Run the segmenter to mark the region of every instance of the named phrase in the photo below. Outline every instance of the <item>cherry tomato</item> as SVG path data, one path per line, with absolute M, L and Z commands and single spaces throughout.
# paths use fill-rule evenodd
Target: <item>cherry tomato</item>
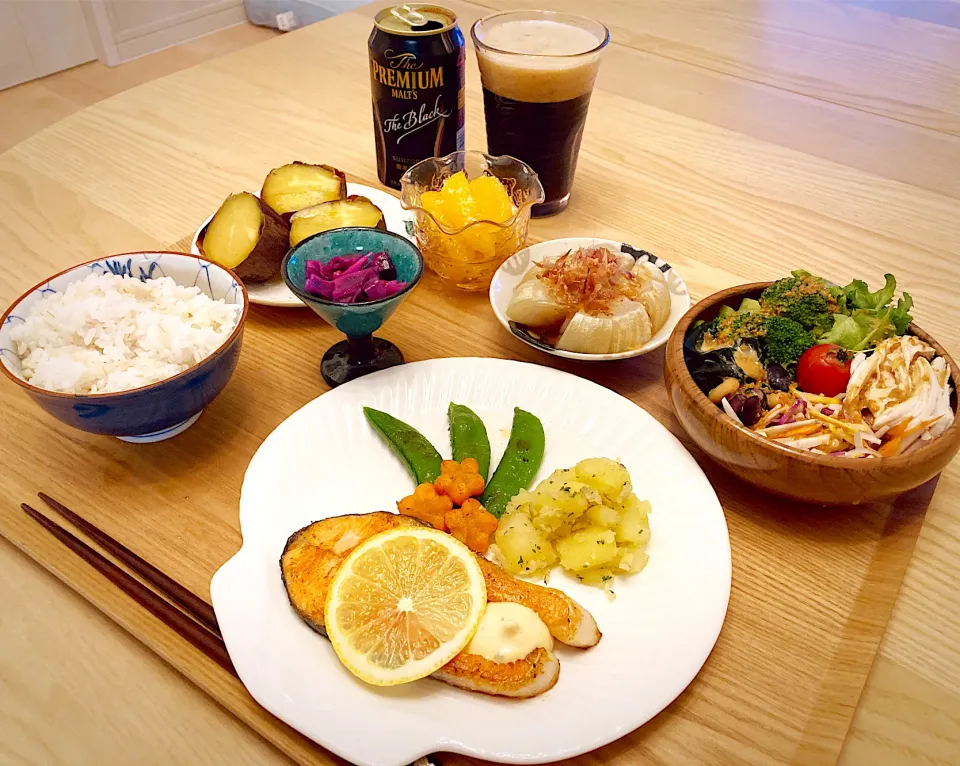
M 830 396 L 835 396 L 845 391 L 850 378 L 851 353 L 839 346 L 832 344 L 820 344 L 812 347 L 803 353 L 798 362 L 796 375 L 799 388 L 804 392 Z

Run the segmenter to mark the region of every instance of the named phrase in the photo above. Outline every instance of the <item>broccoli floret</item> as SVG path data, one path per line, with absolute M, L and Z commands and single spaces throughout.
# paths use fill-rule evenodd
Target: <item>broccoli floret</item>
M 707 332 L 718 346 L 728 346 L 742 338 L 760 337 L 764 332 L 764 319 L 759 313 L 747 312 L 714 320 L 708 328 Z
M 765 354 L 766 361 L 778 364 L 786 368 L 793 366 L 804 352 L 815 344 L 814 336 L 795 321 L 786 317 L 776 316 L 770 316 L 765 318 L 764 324 L 765 328 L 764 338 Z
M 838 311 L 839 307 L 835 293 L 823 279 L 798 270 L 791 277 L 779 280 L 770 285 L 761 295 L 760 302 L 765 313 L 789 318 L 810 330 L 824 331 L 830 324 L 825 315 Z
M 828 302 L 824 296 L 816 293 L 801 296 L 784 307 L 783 316 L 793 320 L 808 330 L 818 327 L 824 328 L 827 323 L 825 316 L 830 313 Z

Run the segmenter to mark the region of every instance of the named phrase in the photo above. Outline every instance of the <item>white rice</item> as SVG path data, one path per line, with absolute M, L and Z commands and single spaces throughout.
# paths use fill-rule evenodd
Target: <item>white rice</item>
M 48 294 L 30 308 L 23 323 L 13 327 L 11 335 L 22 364 L 22 377 L 33 385 L 53 391 L 77 394 L 117 392 L 137 388 L 175 376 L 207 357 L 226 341 L 238 323 L 242 307 L 211 299 L 197 287 L 178 286 L 170 277 L 147 280 L 95 273 L 68 286 L 64 292 Z

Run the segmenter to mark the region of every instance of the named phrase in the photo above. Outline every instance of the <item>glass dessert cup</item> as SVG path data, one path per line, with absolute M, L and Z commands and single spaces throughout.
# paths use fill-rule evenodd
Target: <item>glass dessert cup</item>
M 400 235 L 378 229 L 351 227 L 331 230 L 305 239 L 288 252 L 282 264 L 281 273 L 285 283 L 293 293 L 323 319 L 346 335 L 346 339 L 331 346 L 322 357 L 320 368 L 323 379 L 329 386 L 334 387 L 367 374 L 401 364 L 404 360 L 401 351 L 392 342 L 372 336 L 397 308 L 418 283 L 423 273 L 423 259 L 416 245 Z M 336 256 L 374 253 L 386 251 L 397 270 L 397 279 L 407 283 L 403 290 L 380 300 L 360 303 L 339 303 L 305 292 L 306 261 L 316 260 L 325 263 Z
M 414 233 L 425 263 L 447 284 L 462 290 L 487 290 L 495 272 L 506 259 L 525 247 L 532 206 L 544 201 L 544 190 L 535 172 L 526 164 L 510 156 L 493 156 L 477 151 L 453 152 L 444 157 L 426 159 L 410 168 L 401 179 L 401 202 L 404 208 L 414 212 Z M 460 171 L 464 172 L 468 181 L 484 176 L 493 176 L 502 183 L 515 208 L 514 216 L 503 222 L 480 220 L 452 229 L 439 222 L 421 203 L 423 192 L 440 192 L 446 179 Z

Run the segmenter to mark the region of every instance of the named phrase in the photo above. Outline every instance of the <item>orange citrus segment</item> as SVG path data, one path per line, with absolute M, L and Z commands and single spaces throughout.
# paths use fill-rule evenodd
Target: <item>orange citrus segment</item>
M 342 564 L 330 588 L 325 610 L 326 631 L 340 660 L 350 671 L 368 683 L 385 686 L 409 682 L 429 675 L 447 663 L 469 643 L 486 608 L 486 590 L 482 573 L 472 553 L 461 543 L 446 533 L 425 527 L 394 529 L 372 537 L 353 551 Z
M 428 191 L 422 193 L 420 199 L 420 205 L 428 212 L 439 222 L 449 228 L 450 224 L 447 220 L 443 194 L 439 191 Z
M 492 176 L 481 176 L 470 181 L 470 193 L 473 199 L 474 214 L 477 220 L 488 220 L 497 223 L 503 223 L 510 219 L 515 213 L 515 208 L 502 183 L 496 178 Z
M 516 210 L 512 201 L 502 183 L 493 176 L 481 176 L 468 181 L 464 172 L 460 171 L 445 179 L 440 191 L 431 191 L 422 193 L 420 203 L 436 220 L 449 229 L 459 229 L 468 224 L 480 221 L 492 221 L 498 223 L 504 223 L 514 216 Z M 490 236 L 488 231 L 483 236 Z
M 469 197 L 469 182 L 464 171 L 458 171 L 444 180 L 442 186 L 442 193 L 456 197 Z

